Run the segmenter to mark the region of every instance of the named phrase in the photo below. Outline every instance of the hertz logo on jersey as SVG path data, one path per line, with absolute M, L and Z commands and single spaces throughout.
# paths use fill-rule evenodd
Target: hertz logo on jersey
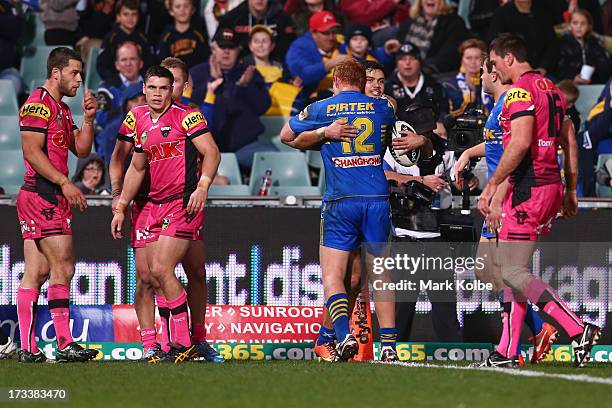
M 531 102 L 532 98 L 530 92 L 522 88 L 512 88 L 507 91 L 505 102 L 506 107 L 509 107 L 512 103 L 517 102 Z
M 30 103 L 23 106 L 21 110 L 21 117 L 30 116 L 35 116 L 43 119 L 48 122 L 51 112 L 49 108 L 45 105 L 41 103 Z
M 183 119 L 182 123 L 183 129 L 187 131 L 193 127 L 201 123 L 204 123 L 205 121 L 203 114 L 200 112 L 191 112 Z
M 125 118 L 123 122 L 123 123 L 128 129 L 133 130 L 134 130 L 136 122 L 135 118 L 132 112 L 129 112 Z

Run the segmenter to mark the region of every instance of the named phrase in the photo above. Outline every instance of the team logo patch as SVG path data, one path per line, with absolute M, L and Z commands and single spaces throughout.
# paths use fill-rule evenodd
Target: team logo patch
M 128 129 L 133 130 L 134 130 L 136 122 L 136 120 L 132 112 L 129 112 L 126 116 L 123 122 L 123 123 Z
M 300 120 L 304 120 L 309 116 L 308 109 L 306 108 L 300 112 L 298 116 L 299 121 Z
M 52 207 L 48 208 L 44 208 L 41 210 L 41 214 L 45 217 L 45 219 L 49 221 L 53 219 L 55 213 L 55 209 Z
M 144 144 L 146 142 L 147 138 L 147 132 L 145 131 L 144 130 L 141 136 L 141 144 Z
M 528 217 L 527 213 L 524 211 L 517 211 L 515 214 L 515 219 L 516 217 L 517 224 L 522 225 L 524 224 Z
M 162 222 L 162 226 L 161 228 L 162 230 L 166 230 L 169 226 L 170 222 L 170 219 L 168 218 L 164 218 Z
M 165 126 L 161 128 L 161 133 L 163 137 L 168 137 L 171 129 L 171 126 Z
M 30 116 L 35 116 L 43 119 L 48 122 L 51 112 L 49 108 L 45 105 L 41 103 L 30 103 L 23 106 L 21 110 L 21 117 Z
M 57 117 L 57 121 L 60 126 L 63 126 L 63 122 L 61 113 L 59 113 Z
M 190 113 L 183 119 L 182 124 L 183 128 L 187 131 L 201 123 L 205 123 L 205 121 L 204 117 L 201 112 L 197 111 L 196 112 L 192 112 Z
M 505 106 L 508 107 L 515 102 L 531 102 L 532 98 L 530 92 L 522 88 L 511 88 L 506 95 L 505 102 Z

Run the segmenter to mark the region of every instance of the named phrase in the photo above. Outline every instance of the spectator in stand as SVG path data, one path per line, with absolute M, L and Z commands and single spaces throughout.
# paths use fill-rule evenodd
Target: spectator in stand
M 157 53 L 158 59 L 162 60 L 167 57 L 174 57 L 179 58 L 184 61 L 188 68 L 206 61 L 210 56 L 210 49 L 205 33 L 192 26 L 191 19 L 195 11 L 193 0 L 169 0 L 169 11 L 174 20 L 173 25 L 168 26 L 161 36 Z
M 80 189 L 83 194 L 88 195 L 108 195 L 108 192 L 105 188 L 105 181 L 106 167 L 104 162 L 101 157 L 94 153 L 92 153 L 86 158 L 78 160 L 76 174 L 73 178 L 76 187 Z
M 112 119 L 121 114 L 121 102 L 123 91 L 128 87 L 133 84 L 141 85 L 143 81 L 140 71 L 143 65 L 139 47 L 133 41 L 126 41 L 117 48 L 115 63 L 115 69 L 118 71 L 107 81 L 103 81 L 98 88 L 96 96 L 98 103 L 98 110 L 96 114 L 96 123 L 103 129 Z
M 435 73 L 442 73 L 456 70 L 459 65 L 459 59 L 458 47 L 468 36 L 468 31 L 462 18 L 453 13 L 446 0 L 415 0 L 410 10 L 410 19 L 400 25 L 398 35 L 399 42 L 411 42 L 419 48 L 422 54 L 422 70 L 428 74 Z
M 284 6 L 284 11 L 292 18 L 294 30 L 296 35 L 300 36 L 309 30 L 309 20 L 312 15 L 313 14 L 320 11 L 329 11 L 333 12 L 337 19 L 341 22 L 342 15 L 338 14 L 333 0 L 288 0 Z
M 385 86 L 385 94 L 394 98 L 397 103 L 397 107 L 396 112 L 400 113 L 405 111 L 408 107 L 414 104 L 432 106 L 439 116 L 438 126 L 435 133 L 445 138 L 446 132 L 440 120 L 448 113 L 448 102 L 442 85 L 432 77 L 422 72 L 421 67 L 421 52 L 416 45 L 409 43 L 403 43 L 396 55 L 396 69 L 390 77 Z
M 470 3 L 468 19 L 470 24 L 470 32 L 474 34 L 478 38 L 485 38 L 488 33 L 489 29 L 494 13 L 501 5 L 505 4 L 509 0 L 470 0 Z
M 79 17 L 76 7 L 79 0 L 39 0 L 42 20 L 45 27 L 44 38 L 46 44 L 50 46 L 57 45 L 65 45 L 74 46 L 77 40 L 77 33 Z
M 404 1 L 398 0 L 340 0 L 339 8 L 341 12 L 345 14 L 348 20 L 353 24 L 368 25 L 373 33 L 371 43 L 372 47 L 380 47 L 388 40 L 396 37 L 397 33 L 397 29 L 395 25 L 398 21 L 393 19 L 395 15 L 401 15 L 406 17 L 409 6 Z
M 23 82 L 18 70 L 20 62 L 20 56 L 18 46 L 18 40 L 22 33 L 25 22 L 23 17 L 11 2 L 4 0 L 0 0 L 0 54 L 2 57 L 0 60 L 0 79 L 5 80 L 10 80 L 13 84 L 17 95 L 21 94 L 24 90 Z
M 142 69 L 145 70 L 156 62 L 151 45 L 145 35 L 141 32 L 137 30 L 139 15 L 139 4 L 138 0 L 119 0 L 116 5 L 115 10 L 117 23 L 113 26 L 112 31 L 107 34 L 103 40 L 101 49 L 98 56 L 96 68 L 100 76 L 104 80 L 110 80 L 117 73 L 114 63 L 117 46 L 127 41 L 132 41 L 139 47 L 143 65 Z
M 76 43 L 76 49 L 79 51 L 84 62 L 83 66 L 86 66 L 91 48 L 100 47 L 105 34 L 111 31 L 114 20 L 114 14 L 115 0 L 92 0 L 89 4 L 87 9 L 81 15 L 79 21 L 78 40 Z
M 229 28 L 235 31 L 238 43 L 244 50 L 248 49 L 249 36 L 252 26 L 260 24 L 269 27 L 274 33 L 277 45 L 275 53 L 279 56 L 285 55 L 287 49 L 294 38 L 293 29 L 291 19 L 283 10 L 281 4 L 275 0 L 247 0 L 229 12 L 219 20 L 219 27 L 217 31 L 224 28 Z
M 599 33 L 603 33 L 602 7 L 601 6 L 599 0 L 552 0 L 556 19 L 556 24 L 567 23 L 569 21 L 571 14 L 579 9 L 586 10 L 592 17 L 592 31 Z
M 449 99 L 449 106 L 450 112 L 453 116 L 457 117 L 472 109 L 478 108 L 482 108 L 485 115 L 493 108 L 493 101 L 491 97 L 482 91 L 481 82 L 481 70 L 483 55 L 487 49 L 486 44 L 482 41 L 478 39 L 468 39 L 459 45 L 459 52 L 461 56 L 461 65 L 458 73 L 451 79 L 443 84 Z
M 271 98 L 271 106 L 265 115 L 273 115 L 288 116 L 293 112 L 298 112 L 302 109 L 302 104 L 299 99 L 296 99 L 301 89 L 302 83 L 300 77 L 291 78 L 289 70 L 279 62 L 272 59 L 271 55 L 275 45 L 275 43 L 272 31 L 266 26 L 262 25 L 257 25 L 252 28 L 250 36 L 249 48 L 251 53 L 245 57 L 243 62 L 248 65 L 254 65 L 263 78 L 265 82 Z
M 560 56 L 558 63 L 556 72 L 559 79 L 572 79 L 577 85 L 588 84 L 603 84 L 609 79 L 612 68 L 610 56 L 605 48 L 600 44 L 598 39 L 593 36 L 592 27 L 592 17 L 587 10 L 578 9 L 571 14 L 568 26 L 568 33 L 563 36 L 560 40 Z M 595 69 L 590 78 L 582 78 L 580 74 L 583 66 L 587 65 Z
M 607 0 L 602 7 L 602 15 L 603 29 L 602 33 L 606 36 L 612 36 L 612 0 Z
M 394 39 L 387 40 L 384 45 L 375 49 L 371 49 L 371 44 L 372 32 L 369 26 L 365 25 L 356 25 L 351 26 L 345 37 L 345 44 L 340 47 L 340 52 L 345 53 L 361 63 L 367 60 L 376 61 L 385 66 L 393 62 L 393 53 L 397 52 L 401 45 L 398 40 Z
M 207 101 L 214 105 L 209 127 L 221 152 L 235 152 L 240 165 L 247 170 L 252 166 L 253 154 L 258 151 L 276 151 L 272 144 L 258 141 L 257 138 L 265 129 L 259 117 L 267 111 L 271 103 L 265 82 L 254 66 L 238 63 L 238 58 L 241 51 L 234 31 L 230 29 L 219 29 L 213 40 L 211 57 L 209 62 L 197 65 L 190 70 L 194 86 L 191 102 L 201 105 L 209 84 L 223 77 L 223 80 Z
M 337 38 L 341 25 L 330 11 L 320 11 L 312 15 L 309 22 L 310 31 L 304 34 L 292 43 L 286 55 L 285 61 L 293 77 L 301 78 L 303 85 L 303 94 L 306 99 L 317 100 L 331 96 L 333 83 L 332 70 L 341 62 L 351 58 L 340 53 Z
M 581 125 L 581 121 L 580 114 L 574 105 L 579 97 L 579 90 L 572 80 L 564 80 L 557 84 L 559 89 L 564 95 L 566 102 L 566 115 L 569 116 L 573 124 L 576 134 L 580 129 Z
M 554 29 L 555 17 L 548 2 L 528 0 L 514 0 L 497 9 L 494 15 L 487 38 L 487 44 L 491 41 L 500 33 L 510 32 L 515 33 L 524 39 L 528 47 L 528 63 L 543 74 L 552 73 L 556 68 L 559 54 L 558 43 Z
M 595 105 L 589 114 L 586 124 L 586 130 L 582 135 L 582 143 L 579 143 L 580 149 L 579 165 L 580 164 L 579 176 L 582 186 L 582 190 L 583 196 L 595 196 L 594 171 L 598 155 L 598 145 L 602 140 L 612 138 L 612 77 L 605 86 Z
M 203 13 L 209 38 L 214 37 L 217 29 L 219 20 L 229 12 L 241 4 L 245 0 L 207 0 Z

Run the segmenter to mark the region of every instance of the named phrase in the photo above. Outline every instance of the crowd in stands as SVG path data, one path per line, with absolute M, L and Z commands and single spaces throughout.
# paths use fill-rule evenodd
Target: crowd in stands
M 612 138 L 612 109 L 610 98 L 612 63 L 609 52 L 612 33 L 612 0 L 601 3 L 597 0 L 471 0 L 468 15 L 458 16 L 456 3 L 446 0 L 218 0 L 41 0 L 37 4 L 0 0 L 0 79 L 12 79 L 18 93 L 28 92 L 19 77 L 20 50 L 19 39 L 29 10 L 40 10 L 46 45 L 70 45 L 79 49 L 86 60 L 93 48 L 99 48 L 95 68 L 102 81 L 97 92 L 100 109 L 97 115 L 96 153 L 100 156 L 80 172 L 88 175 L 88 167 L 109 162 L 119 122 L 130 107 L 144 100 L 139 88 L 144 70 L 167 57 L 177 57 L 184 61 L 189 70 L 189 83 L 180 102 L 202 108 L 221 152 L 234 152 L 242 169 L 248 172 L 255 152 L 276 150 L 274 144 L 259 137 L 266 130 L 260 118 L 264 115 L 287 116 L 296 114 L 311 102 L 331 95 L 333 68 L 350 57 L 359 61 L 376 60 L 385 66 L 387 77 L 385 92 L 397 100 L 399 111 L 415 103 L 433 104 L 439 113 L 438 133 L 444 135 L 443 117 L 448 114 L 458 116 L 480 106 L 487 114 L 492 106 L 491 98 L 481 91 L 480 66 L 488 43 L 500 32 L 516 32 L 527 40 L 530 64 L 561 85 L 571 107 L 579 97 L 577 85 L 606 84 L 588 117 L 580 117 L 576 108 L 569 112 L 575 124 L 580 145 L 583 195 L 594 195 L 595 165 L 600 141 Z M 95 191 L 97 187 L 88 185 L 88 190 Z

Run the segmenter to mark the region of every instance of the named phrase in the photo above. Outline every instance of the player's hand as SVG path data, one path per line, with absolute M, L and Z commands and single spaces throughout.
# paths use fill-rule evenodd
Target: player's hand
M 433 175 L 424 176 L 423 179 L 423 184 L 424 184 L 435 192 L 439 192 L 441 189 L 445 188 L 448 184 L 444 179 L 442 175 L 440 174 L 435 174 Z
M 186 208 L 186 212 L 191 215 L 194 215 L 202 211 L 206 202 L 208 194 L 207 190 L 201 188 L 197 188 L 191 195 L 188 203 Z
M 564 196 L 563 201 L 562 214 L 562 218 L 567 219 L 576 216 L 578 207 L 578 202 L 577 195 L 575 190 L 566 190 Z
M 213 52 L 209 58 L 210 72 L 211 77 L 217 79 L 223 77 L 222 71 L 218 62 L 216 58 L 214 57 L 215 53 Z M 213 48 L 218 47 L 214 42 L 212 46 Z
M 455 164 L 454 175 L 455 180 L 459 183 L 460 179 L 462 184 L 462 181 L 461 173 L 469 164 L 471 159 L 469 154 L 467 150 L 462 153 L 458 159 Z
M 79 208 L 81 212 L 87 207 L 87 203 L 85 198 L 83 194 L 78 187 L 76 187 L 73 183 L 68 181 L 63 184 L 61 188 L 62 192 L 64 196 L 68 201 L 71 207 Z
M 359 129 L 349 124 L 346 118 L 341 118 L 336 120 L 331 124 L 326 127 L 325 132 L 325 137 L 330 140 L 338 141 L 349 142 L 357 136 L 359 132 Z
M 84 91 L 82 106 L 83 110 L 84 118 L 85 119 L 93 120 L 96 112 L 98 108 L 98 103 L 96 98 L 88 88 L 85 88 Z
M 247 87 L 251 82 L 253 78 L 256 67 L 253 65 L 249 65 L 245 70 L 244 72 L 237 83 L 237 85 L 243 87 Z
M 117 205 L 120 199 L 120 195 L 117 195 L 112 198 L 111 208 L 113 215 L 116 211 Z
M 394 138 L 392 141 L 392 145 L 394 149 L 399 150 L 404 150 L 411 151 L 419 148 L 426 144 L 427 141 L 425 137 L 406 130 L 404 130 L 399 132 L 403 137 Z
M 115 213 L 111 222 L 111 233 L 114 239 L 119 239 L 123 238 L 122 232 L 122 228 L 125 217 L 125 214 L 122 212 L 115 212 Z
M 579 73 L 574 77 L 573 82 L 576 84 L 581 85 L 586 84 L 590 84 L 591 82 L 591 80 L 582 78 Z
M 214 94 L 219 86 L 223 83 L 224 79 L 225 78 L 221 77 L 207 83 L 207 91 Z
M 485 217 L 489 215 L 490 209 L 491 201 L 495 194 L 498 188 L 498 185 L 488 182 L 485 188 L 482 192 L 478 201 L 478 209 Z
M 489 207 L 489 212 L 487 216 L 486 215 L 487 230 L 492 233 L 497 233 L 501 227 L 502 215 L 502 203 L 498 203 L 494 199 Z

